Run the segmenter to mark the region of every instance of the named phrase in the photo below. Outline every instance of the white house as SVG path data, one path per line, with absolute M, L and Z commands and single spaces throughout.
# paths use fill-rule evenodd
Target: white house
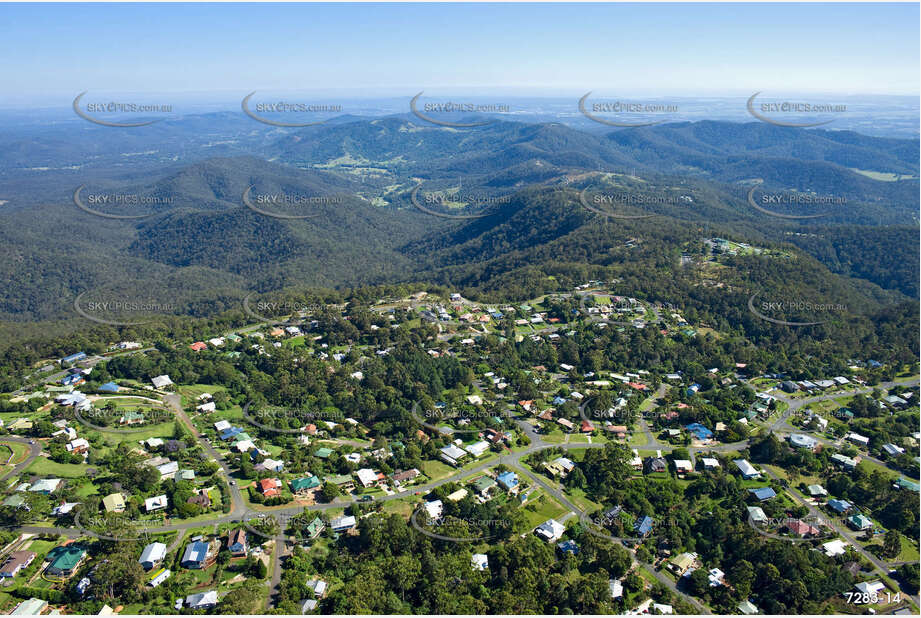
M 152 377 L 151 381 L 154 387 L 158 389 L 173 385 L 173 383 L 168 375 L 161 375 L 161 376 Z
M 145 500 L 145 509 L 147 513 L 167 508 L 168 503 L 168 499 L 166 495 L 159 495 Z
M 549 542 L 554 542 L 560 539 L 565 531 L 565 527 L 560 523 L 553 519 L 549 519 L 535 529 L 535 533 L 546 541 Z
M 368 487 L 376 483 L 378 476 L 372 469 L 364 468 L 360 469 L 355 473 L 359 481 L 363 487 Z
M 473 554 L 471 560 L 471 565 L 473 569 L 478 570 L 488 570 L 488 558 L 486 554 Z

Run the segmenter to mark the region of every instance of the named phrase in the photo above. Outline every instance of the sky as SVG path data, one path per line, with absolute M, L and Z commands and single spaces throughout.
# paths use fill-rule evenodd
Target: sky
M 720 4 L 321 4 L 0 4 L 0 51 L 4 60 L 0 104 L 95 91 L 182 93 L 191 97 L 224 92 L 231 98 L 255 90 L 311 91 L 373 96 L 397 96 L 426 91 L 462 92 L 466 89 L 541 95 L 583 93 L 589 90 L 684 96 L 750 93 L 757 90 L 805 93 L 919 95 L 919 4 Z

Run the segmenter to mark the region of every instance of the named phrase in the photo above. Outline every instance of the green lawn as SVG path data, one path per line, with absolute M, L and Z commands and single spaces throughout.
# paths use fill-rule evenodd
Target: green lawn
M 454 468 L 443 462 L 435 460 L 428 460 L 423 462 L 422 471 L 426 476 L 435 481 L 448 477 L 454 472 Z
M 79 478 L 85 476 L 86 472 L 86 466 L 79 464 L 63 464 L 57 463 L 43 457 L 35 459 L 24 472 L 28 474 L 44 475 L 65 478 Z
M 528 525 L 533 528 L 550 519 L 555 519 L 561 517 L 570 511 L 547 495 L 541 490 L 541 495 L 534 499 L 528 501 L 522 509 L 528 521 Z

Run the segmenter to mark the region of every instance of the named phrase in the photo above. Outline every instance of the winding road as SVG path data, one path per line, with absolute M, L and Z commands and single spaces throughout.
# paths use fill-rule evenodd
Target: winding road
M 357 501 L 353 496 L 348 499 L 339 498 L 330 503 L 269 509 L 248 509 L 240 489 L 233 480 L 231 467 L 223 457 L 200 432 L 182 408 L 180 395 L 172 393 L 163 393 L 163 400 L 198 441 L 206 453 L 218 463 L 230 489 L 231 499 L 231 513 L 204 520 L 172 523 L 146 529 L 148 533 L 170 532 L 240 521 L 257 514 L 293 516 L 306 511 L 322 511 L 341 508 Z M 501 463 L 517 470 L 575 514 L 583 517 L 589 515 L 570 501 L 563 491 L 522 465 L 522 459 L 534 453 L 551 448 L 564 450 L 573 449 L 603 448 L 607 443 L 547 443 L 524 418 L 515 417 L 516 423 L 530 440 L 530 445 L 520 451 L 503 454 L 498 461 L 494 458 L 472 467 L 460 469 L 445 478 L 388 495 L 374 498 L 374 503 L 397 500 L 428 492 L 435 488 L 487 470 Z M 701 447 L 677 447 L 657 442 L 644 418 L 639 418 L 640 429 L 647 435 L 648 444 L 639 448 L 671 452 L 677 448 L 687 448 L 692 458 L 700 452 L 733 452 L 747 447 L 748 441 Z M 267 583 L 269 591 L 266 607 L 272 607 L 278 591 L 282 570 L 282 560 L 287 550 L 287 539 L 280 535 L 275 538 L 272 560 L 271 578 Z M 782 436 L 798 431 L 786 423 L 790 413 L 811 402 L 847 395 L 847 393 L 794 400 L 778 396 L 790 406 L 785 415 L 767 428 Z M 654 577 L 702 613 L 710 613 L 709 609 L 695 598 L 679 590 L 673 581 L 650 564 L 640 562 Z M 6 480 L 26 469 L 41 452 L 43 446 L 38 442 L 6 435 L 3 440 L 30 445 L 30 455 L 0 478 Z M 87 534 L 84 529 L 27 525 L 14 529 L 22 533 L 41 534 L 58 534 L 70 537 L 78 537 Z M 885 563 L 862 548 L 838 525 L 830 522 L 832 527 L 885 576 L 895 563 Z M 893 385 L 917 382 L 917 379 L 904 379 L 880 385 L 883 390 Z M 795 498 L 814 514 L 819 515 L 817 510 L 794 494 Z M 855 392 L 868 392 L 873 389 L 868 387 Z M 776 479 L 776 475 L 766 469 L 768 474 Z M 911 597 L 918 604 L 917 594 Z M 178 545 L 182 535 L 172 545 Z

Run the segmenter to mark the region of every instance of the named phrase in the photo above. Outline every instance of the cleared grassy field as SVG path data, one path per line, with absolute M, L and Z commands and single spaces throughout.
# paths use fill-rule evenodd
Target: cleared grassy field
M 86 466 L 77 464 L 65 464 L 57 463 L 43 457 L 40 457 L 35 460 L 26 468 L 25 473 L 54 476 L 64 478 L 79 478 L 85 476 L 86 470 Z
M 528 525 L 533 528 L 550 519 L 555 519 L 561 517 L 570 511 L 547 495 L 541 492 L 541 495 L 535 499 L 530 500 L 522 509 L 528 521 Z

